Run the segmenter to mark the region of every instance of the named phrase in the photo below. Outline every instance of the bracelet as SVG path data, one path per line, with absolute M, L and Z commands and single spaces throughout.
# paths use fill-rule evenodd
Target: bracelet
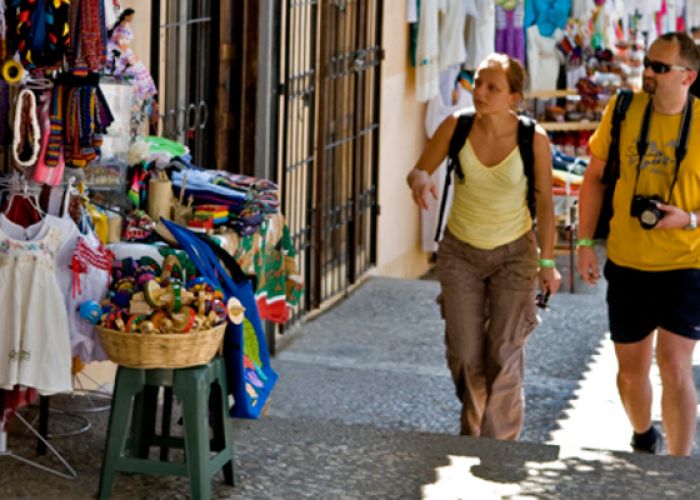
M 552 259 L 539 259 L 538 263 L 541 269 L 542 268 L 549 268 L 553 269 L 556 268 L 556 264 L 554 260 Z
M 595 243 L 593 239 L 584 238 L 577 240 L 576 246 L 579 247 L 590 247 L 590 248 L 594 247 L 594 243 Z

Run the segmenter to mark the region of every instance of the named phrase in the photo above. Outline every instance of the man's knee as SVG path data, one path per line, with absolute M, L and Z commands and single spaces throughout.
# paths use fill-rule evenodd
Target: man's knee
M 688 365 L 685 356 L 676 356 L 671 353 L 657 352 L 657 362 L 660 374 L 664 387 L 680 387 L 692 382 L 692 366 Z
M 618 366 L 618 380 L 625 385 L 634 385 L 643 383 L 649 378 L 649 368 L 643 363 L 625 363 Z

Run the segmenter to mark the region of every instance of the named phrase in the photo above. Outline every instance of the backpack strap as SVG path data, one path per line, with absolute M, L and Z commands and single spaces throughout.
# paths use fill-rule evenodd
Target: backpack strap
M 450 141 L 448 156 L 447 168 L 444 187 L 441 201 L 437 226 L 435 237 L 435 241 L 439 242 L 441 235 L 442 223 L 444 216 L 449 189 L 452 178 L 453 170 L 462 181 L 464 176 L 459 160 L 459 154 L 466 141 L 475 118 L 475 110 L 471 109 L 457 117 L 457 123 Z
M 613 112 L 611 132 L 611 139 L 608 156 L 605 167 L 602 179 L 603 184 L 607 184 L 616 182 L 620 174 L 620 140 L 621 126 L 633 97 L 633 91 L 626 89 L 622 89 L 618 91 L 615 107 Z
M 518 128 L 518 145 L 527 181 L 527 203 L 531 216 L 534 220 L 536 213 L 535 182 L 534 163 L 535 163 L 534 154 L 534 144 L 535 120 L 520 114 Z

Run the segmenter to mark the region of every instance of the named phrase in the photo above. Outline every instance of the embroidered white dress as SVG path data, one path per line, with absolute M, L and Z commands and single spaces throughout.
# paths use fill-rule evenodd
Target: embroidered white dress
M 55 273 L 55 255 L 61 244 L 60 231 L 45 223 L 32 242 L 13 239 L 0 229 L 0 307 L 4 307 L 4 324 L 0 332 L 0 387 L 9 389 L 18 384 L 36 388 L 41 395 L 72 391 L 71 368 L 71 353 L 68 322 L 64 298 Z

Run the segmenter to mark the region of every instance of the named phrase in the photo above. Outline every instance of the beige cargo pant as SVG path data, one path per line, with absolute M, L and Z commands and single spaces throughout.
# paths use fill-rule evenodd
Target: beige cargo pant
M 442 288 L 438 301 L 446 324 L 445 337 L 447 363 L 456 387 L 456 394 L 462 403 L 461 420 L 461 434 L 506 439 L 518 439 L 522 427 L 524 410 L 523 382 L 524 374 L 524 344 L 527 337 L 538 324 L 534 298 L 537 281 L 537 241 L 532 231 L 512 242 L 491 250 L 481 250 L 461 241 L 447 230 L 437 252 L 436 272 Z

